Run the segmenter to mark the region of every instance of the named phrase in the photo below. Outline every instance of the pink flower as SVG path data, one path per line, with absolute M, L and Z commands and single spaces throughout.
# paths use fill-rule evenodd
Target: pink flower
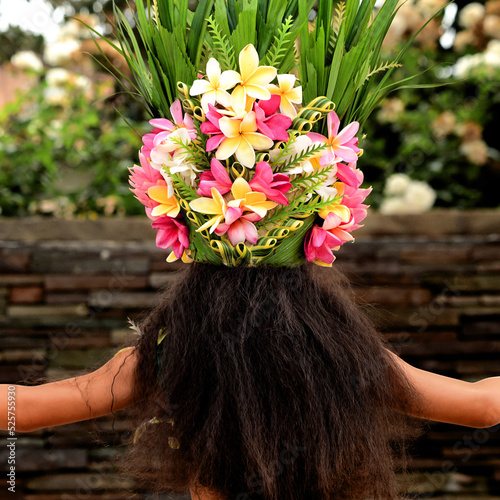
M 150 153 L 154 146 L 154 141 L 157 134 L 168 132 L 170 134 L 179 128 L 186 128 L 192 141 L 195 140 L 197 135 L 193 120 L 188 114 L 182 114 L 182 107 L 178 98 L 171 106 L 170 110 L 175 123 L 174 125 L 170 120 L 163 118 L 156 118 L 149 121 L 149 123 L 155 127 L 150 133 L 144 135 L 142 139 L 144 145 L 140 151 L 148 158 L 150 158 Z
M 336 164 L 337 170 L 336 174 L 337 178 L 345 184 L 353 187 L 357 189 L 361 184 L 363 180 L 363 176 L 362 171 L 356 168 L 356 162 L 351 162 L 347 165 L 340 162 Z
M 256 164 L 255 174 L 249 184 L 253 191 L 257 191 L 265 194 L 267 198 L 283 205 L 288 205 L 289 203 L 285 195 L 291 188 L 290 180 L 288 176 L 280 173 L 274 174 L 270 165 L 266 161 L 262 161 Z
M 247 241 L 253 245 L 257 243 L 258 237 L 258 233 L 256 227 L 251 221 L 261 220 L 261 217 L 255 213 L 250 213 L 243 215 L 243 208 L 228 207 L 225 217 L 225 222 L 218 225 L 217 229 L 215 231 L 219 236 L 227 232 L 230 241 L 233 246 L 235 246 L 239 243 L 243 243 Z
M 352 215 L 352 219 L 349 223 L 349 231 L 352 231 L 361 227 L 362 227 L 359 223 L 366 217 L 368 205 L 364 205 L 363 202 L 372 190 L 372 188 L 362 189 L 357 189 L 347 185 L 344 185 L 344 195 L 342 199 L 342 204 L 348 207 Z
M 131 191 L 140 202 L 147 207 L 152 208 L 155 206 L 155 202 L 151 200 L 147 193 L 150 187 L 157 185 L 158 181 L 163 181 L 162 173 L 152 167 L 146 157 L 141 153 L 139 153 L 139 157 L 141 166 L 133 165 L 135 166 L 129 169 L 130 173 L 129 182 L 132 187 Z
M 330 266 L 335 259 L 332 250 L 338 250 L 345 242 L 354 240 L 352 235 L 344 229 L 342 229 L 342 219 L 334 213 L 330 213 L 320 228 L 316 223 L 306 236 L 304 243 L 304 248 L 306 260 L 315 262 L 321 265 L 325 265 Z
M 232 182 L 226 170 L 219 160 L 214 157 L 211 161 L 211 170 L 202 172 L 200 175 L 200 180 L 197 194 L 200 196 L 211 197 L 211 188 L 215 186 L 221 195 L 225 194 L 231 190 Z
M 157 219 L 152 223 L 152 227 L 158 230 L 156 237 L 156 247 L 166 249 L 171 247 L 174 253 L 176 258 L 180 258 L 189 246 L 189 240 L 188 229 L 180 220 L 167 216 Z
M 283 114 L 276 113 L 280 105 L 281 99 L 281 95 L 272 95 L 269 100 L 261 100 L 253 106 L 256 116 L 257 125 L 259 132 L 276 141 L 287 141 L 289 137 L 287 130 L 292 124 L 292 119 Z
M 207 152 L 216 149 L 224 139 L 225 137 L 220 128 L 219 123 L 219 119 L 223 117 L 212 104 L 208 104 L 209 111 L 206 114 L 207 121 L 203 122 L 200 127 L 201 132 L 207 135 L 214 135 L 207 141 L 206 148 Z
M 336 163 L 342 161 L 349 162 L 353 162 L 357 161 L 357 153 L 361 150 L 357 147 L 358 139 L 354 137 L 359 129 L 359 122 L 353 122 L 339 132 L 340 121 L 335 111 L 331 111 L 328 115 L 327 119 L 328 129 L 328 140 L 323 135 L 311 132 L 307 134 L 313 141 L 319 141 L 328 145 L 326 154 L 322 156 L 320 161 L 321 165 Z

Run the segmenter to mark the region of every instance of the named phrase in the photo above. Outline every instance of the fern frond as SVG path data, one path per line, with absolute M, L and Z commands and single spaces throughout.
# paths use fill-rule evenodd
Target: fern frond
M 262 65 L 272 66 L 278 69 L 291 47 L 289 46 L 293 43 L 292 34 L 290 31 L 294 22 L 292 16 L 289 16 L 282 25 L 278 33 L 275 37 L 272 45 L 266 56 Z
M 176 173 L 177 174 L 168 174 L 171 176 L 173 185 L 177 195 L 181 198 L 187 201 L 188 203 L 193 200 L 199 198 L 196 192 L 192 187 L 185 183 L 180 174 Z
M 317 155 L 317 153 L 327 148 L 326 144 L 314 144 L 299 153 L 292 156 L 286 161 L 282 165 L 279 170 L 287 170 L 292 168 L 298 166 L 305 161 Z
M 386 61 L 388 62 L 381 62 L 379 66 L 377 68 L 377 66 L 373 69 L 371 69 L 365 79 L 366 82 L 370 77 L 379 72 L 389 70 L 387 69 L 402 67 L 403 65 L 399 63 Z
M 208 30 L 210 37 L 213 43 L 211 47 L 214 57 L 219 61 L 222 70 L 236 70 L 234 50 L 234 47 L 225 35 L 221 35 L 221 30 L 217 22 L 211 14 L 207 19 Z
M 189 143 L 184 142 L 180 139 L 174 137 L 170 139 L 179 146 L 186 156 L 186 160 L 191 163 L 202 169 L 207 170 L 210 168 L 209 161 L 206 155 L 205 149 L 203 148 L 201 144 L 194 141 Z
M 335 14 L 332 20 L 332 37 L 336 40 L 339 34 L 340 27 L 345 17 L 346 11 L 346 7 L 345 2 L 340 2 L 337 6 L 335 10 Z M 331 44 L 332 39 L 331 37 L 330 42 Z
M 280 163 L 285 157 L 289 156 L 291 152 L 296 141 L 296 137 L 292 135 L 290 135 L 288 141 L 285 142 L 277 155 L 274 160 L 270 161 L 269 163 L 271 167 L 274 167 L 280 164 Z

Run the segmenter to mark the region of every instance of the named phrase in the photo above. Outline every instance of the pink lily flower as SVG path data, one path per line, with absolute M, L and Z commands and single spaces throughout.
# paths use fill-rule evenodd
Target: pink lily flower
M 337 168 L 336 177 L 346 185 L 352 186 L 357 189 L 363 181 L 363 176 L 362 171 L 356 168 L 356 162 L 351 162 L 347 165 L 340 162 L 336 164 Z
M 352 215 L 352 220 L 350 223 L 349 230 L 352 231 L 361 227 L 363 227 L 359 224 L 366 216 L 369 205 L 364 205 L 363 202 L 372 190 L 372 187 L 365 189 L 356 189 L 350 186 L 346 185 L 344 187 L 344 195 L 342 201 L 343 204 L 348 207 Z
M 207 121 L 203 122 L 200 126 L 201 132 L 207 135 L 214 135 L 207 141 L 206 148 L 207 152 L 211 151 L 217 148 L 224 139 L 225 137 L 221 130 L 219 126 L 219 119 L 223 117 L 218 111 L 212 104 L 208 104 L 209 111 L 206 114 Z
M 152 223 L 152 227 L 158 230 L 156 237 L 156 246 L 163 249 L 172 248 L 176 258 L 180 258 L 183 256 L 184 252 L 189 246 L 188 228 L 179 220 L 168 216 L 159 218 Z
M 288 176 L 280 173 L 274 174 L 270 165 L 266 161 L 262 161 L 256 164 L 255 174 L 249 184 L 253 191 L 257 191 L 265 194 L 267 198 L 283 205 L 289 205 L 289 202 L 285 195 L 292 187 Z
M 353 162 L 357 161 L 357 153 L 361 150 L 357 147 L 358 141 L 354 136 L 359 131 L 359 122 L 352 122 L 339 132 L 340 121 L 335 111 L 331 111 L 327 116 L 328 134 L 328 140 L 323 135 L 311 132 L 307 134 L 313 141 L 319 141 L 328 145 L 326 152 L 321 158 L 320 164 L 325 165 L 342 161 L 348 162 Z
M 139 152 L 139 157 L 141 166 L 133 165 L 135 166 L 129 169 L 130 174 L 129 182 L 132 187 L 131 191 L 140 202 L 147 207 L 152 208 L 155 206 L 155 202 L 147 194 L 149 188 L 158 184 L 158 182 L 163 180 L 162 174 L 151 166 L 146 156 Z
M 155 127 L 150 133 L 144 135 L 142 139 L 144 145 L 141 151 L 147 158 L 150 158 L 150 153 L 154 146 L 154 141 L 157 134 L 163 133 L 163 136 L 167 136 L 179 128 L 186 128 L 192 141 L 195 140 L 197 135 L 193 120 L 187 113 L 183 116 L 182 111 L 182 107 L 179 99 L 176 99 L 170 108 L 174 123 L 167 119 L 163 118 L 156 118 L 149 121 L 149 123 Z
M 197 192 L 199 196 L 211 197 L 211 188 L 215 186 L 221 195 L 228 193 L 231 190 L 232 182 L 226 170 L 220 161 L 215 158 L 212 158 L 211 163 L 211 170 L 202 172 L 200 175 L 200 180 Z
M 286 141 L 290 138 L 286 130 L 292 125 L 292 120 L 287 116 L 276 112 L 280 105 L 281 99 L 281 95 L 272 95 L 270 99 L 266 100 L 260 100 L 259 103 L 255 103 L 254 108 L 258 130 L 263 134 L 276 141 Z

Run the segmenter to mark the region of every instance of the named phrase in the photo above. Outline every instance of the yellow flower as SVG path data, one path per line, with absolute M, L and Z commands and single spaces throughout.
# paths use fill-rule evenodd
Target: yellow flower
M 175 217 L 179 214 L 180 208 L 178 201 L 175 195 L 168 197 L 168 185 L 156 185 L 158 186 L 153 186 L 148 189 L 148 194 L 150 198 L 159 203 L 156 207 L 154 207 L 151 213 L 152 216 L 161 216 L 166 215 L 171 217 Z
M 210 58 L 206 66 L 206 75 L 209 80 L 199 79 L 194 81 L 189 93 L 193 96 L 203 94 L 201 101 L 202 107 L 205 113 L 209 112 L 208 104 L 214 105 L 218 102 L 227 108 L 231 105 L 231 97 L 227 90 L 233 87 L 241 81 L 241 77 L 236 71 L 230 70 L 224 71 L 221 75 L 221 68 L 219 63 L 215 58 Z
M 296 110 L 292 103 L 298 104 L 302 104 L 302 88 L 301 86 L 294 88 L 296 77 L 290 74 L 283 75 L 278 75 L 278 86 L 274 85 L 268 85 L 267 87 L 271 94 L 280 95 L 281 99 L 280 109 L 281 113 L 293 119 L 297 116 Z
M 255 150 L 262 150 L 267 149 L 273 146 L 274 141 L 266 136 L 257 132 L 257 126 L 255 112 L 252 111 L 246 114 L 244 118 L 232 118 L 224 117 L 219 119 L 219 126 L 221 131 L 225 137 L 219 146 L 215 156 L 219 160 L 225 160 L 234 154 L 239 162 L 248 168 L 252 168 L 255 163 Z
M 252 44 L 248 44 L 239 54 L 240 78 L 240 84 L 234 88 L 231 94 L 231 105 L 238 116 L 245 110 L 247 96 L 256 99 L 268 100 L 271 96 L 270 91 L 265 87 L 276 77 L 277 73 L 276 68 L 269 66 L 259 66 L 259 57 L 255 48 Z
M 240 208 L 255 212 L 260 218 L 264 218 L 266 215 L 268 210 L 275 208 L 278 204 L 276 202 L 268 201 L 266 195 L 260 192 L 254 192 L 246 180 L 239 176 L 234 182 L 231 190 L 234 200 L 228 201 L 228 207 Z
M 222 221 L 224 219 L 227 208 L 225 200 L 216 188 L 212 186 L 211 190 L 212 198 L 202 197 L 193 200 L 188 204 L 192 210 L 205 214 L 214 215 L 213 217 L 197 229 L 197 232 L 201 231 L 210 227 L 210 233 L 213 233 L 217 227 Z

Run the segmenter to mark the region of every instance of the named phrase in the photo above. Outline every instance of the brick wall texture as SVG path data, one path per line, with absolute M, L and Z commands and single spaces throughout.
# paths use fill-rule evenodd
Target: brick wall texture
M 29 383 L 35 379 L 47 381 L 70 377 L 101 366 L 134 334 L 127 328 L 127 317 L 134 318 L 156 303 L 159 289 L 168 283 L 177 265 L 165 263 L 167 253 L 154 247 L 154 232 L 144 218 L 65 221 L 50 219 L 0 219 L 0 383 Z M 336 264 L 351 278 L 361 304 L 366 304 L 384 336 L 390 340 L 403 359 L 417 367 L 468 381 L 500 375 L 500 211 L 436 211 L 416 216 L 385 216 L 373 214 L 366 219 L 366 226 L 357 232 L 355 244 L 346 244 L 338 253 Z M 0 476 L 0 498 L 33 500 L 92 499 L 106 500 L 156 498 L 117 472 L 114 462 L 123 449 L 124 438 L 134 430 L 125 411 L 95 420 L 16 435 L 16 494 L 8 492 L 6 474 Z M 467 499 L 500 499 L 500 428 L 476 429 L 431 422 L 413 446 L 410 477 L 412 498 Z M 0 433 L 0 467 L 7 468 L 6 433 Z

